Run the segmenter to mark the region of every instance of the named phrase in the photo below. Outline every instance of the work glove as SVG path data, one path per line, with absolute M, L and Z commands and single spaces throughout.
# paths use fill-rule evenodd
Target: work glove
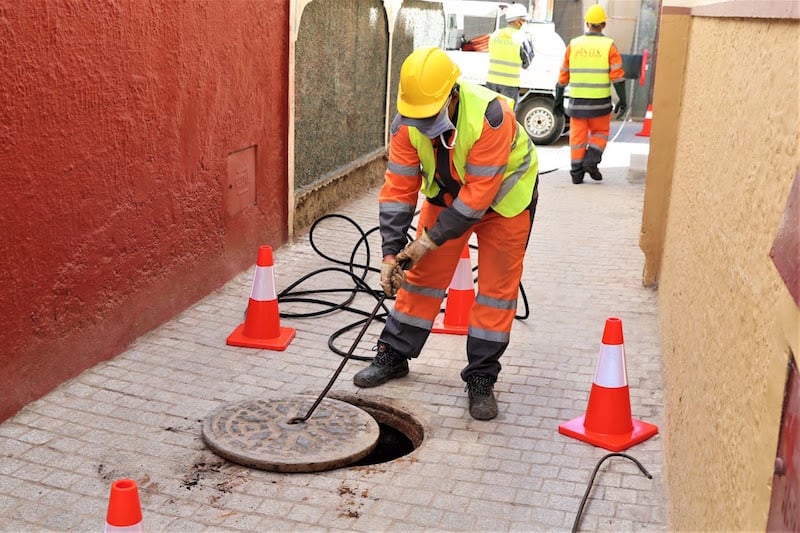
M 383 289 L 386 296 L 391 297 L 395 296 L 405 278 L 405 274 L 400 264 L 395 261 L 388 261 L 384 260 L 381 264 L 381 279 L 380 284 Z
M 426 229 L 424 229 L 420 237 L 415 240 L 405 247 L 396 257 L 398 263 L 407 263 L 407 268 L 412 268 L 415 264 L 419 262 L 426 253 L 439 247 L 430 239 Z
M 616 115 L 617 120 L 624 115 L 627 109 L 627 100 L 625 82 L 621 81 L 614 84 L 614 87 L 618 96 L 618 100 L 613 109 L 613 111 Z
M 557 117 L 564 116 L 564 87 L 557 86 L 555 89 L 555 94 L 553 108 L 553 114 Z

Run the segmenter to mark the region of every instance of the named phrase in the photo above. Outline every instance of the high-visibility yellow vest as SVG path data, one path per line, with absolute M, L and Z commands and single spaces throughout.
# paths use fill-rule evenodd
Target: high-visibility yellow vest
M 512 27 L 508 27 L 495 31 L 491 36 L 489 42 L 489 68 L 486 82 L 515 87 L 519 85 L 520 74 L 522 63 L 520 52 L 523 35 L 520 30 Z
M 529 206 L 538 174 L 538 160 L 535 149 L 528 150 L 528 143 L 532 144 L 525 129 L 518 123 L 516 137 L 513 141 L 501 187 L 491 204 L 492 209 L 505 217 L 512 217 L 517 215 Z M 463 185 L 467 155 L 480 136 L 483 129 L 484 116 L 489 103 L 496 98 L 506 98 L 481 86 L 461 81 L 460 85 L 458 114 L 456 122 L 457 135 L 453 153 L 453 162 L 460 180 Z M 414 127 L 409 127 L 409 138 L 419 155 L 422 169 L 423 181 L 421 192 L 429 198 L 434 198 L 439 194 L 440 189 L 434 178 L 436 169 L 436 162 L 432 142 Z
M 605 98 L 611 96 L 611 89 L 609 73 L 609 52 L 614 39 L 600 35 L 583 35 L 570 40 L 569 74 L 570 78 L 569 85 L 571 98 Z

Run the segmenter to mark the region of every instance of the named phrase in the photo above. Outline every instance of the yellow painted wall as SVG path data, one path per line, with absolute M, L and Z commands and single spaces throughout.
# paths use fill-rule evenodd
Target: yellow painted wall
M 788 360 L 791 348 L 797 353 L 798 312 L 769 255 L 800 159 L 800 79 L 797 56 L 800 45 L 800 21 L 796 18 L 732 18 L 696 15 L 696 10 L 678 12 L 662 21 L 654 96 L 653 124 L 641 242 L 646 255 L 645 282 L 658 280 L 664 368 L 666 420 L 664 428 L 670 530 L 763 531 L 766 526 Z
M 643 282 L 644 286 L 656 286 L 661 265 L 666 218 L 668 211 L 678 132 L 677 126 L 683 99 L 674 97 L 683 93 L 684 76 L 691 26 L 690 10 L 686 8 L 679 9 L 663 8 L 659 24 L 658 60 L 656 66 L 652 108 L 653 120 L 657 109 L 659 119 L 651 121 L 651 146 L 648 161 L 648 177 L 644 200 L 643 217 L 640 238 L 640 247 L 645 255 Z

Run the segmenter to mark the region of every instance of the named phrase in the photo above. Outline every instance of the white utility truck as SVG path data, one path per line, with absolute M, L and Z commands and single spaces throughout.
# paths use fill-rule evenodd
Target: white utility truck
M 553 21 L 537 20 L 535 11 L 534 17 L 521 28 L 530 36 L 534 50 L 534 58 L 529 68 L 521 70 L 520 85 L 520 97 L 516 112 L 517 118 L 535 144 L 544 145 L 553 143 L 564 133 L 567 124 L 563 114 L 557 118 L 553 113 L 554 92 L 566 48 L 565 43 L 555 31 Z M 445 19 L 445 40 L 444 47 L 449 56 L 458 64 L 464 79 L 481 85 L 485 84 L 488 71 L 488 38 L 493 31 L 506 25 L 504 12 L 509 4 L 486 1 L 460 0 L 446 0 L 442 2 Z

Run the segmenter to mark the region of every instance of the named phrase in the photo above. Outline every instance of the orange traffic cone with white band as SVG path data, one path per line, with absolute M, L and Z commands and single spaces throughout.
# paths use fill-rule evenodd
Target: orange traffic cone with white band
M 245 316 L 245 322 L 237 327 L 227 338 L 228 345 L 284 351 L 296 334 L 296 330 L 292 328 L 281 327 L 277 296 L 275 286 L 272 250 L 271 246 L 260 246 L 257 261 L 251 293 Z
M 119 479 L 112 483 L 104 531 L 106 533 L 144 533 L 141 510 L 136 482 L 131 479 Z
M 659 429 L 654 425 L 632 418 L 626 371 L 622 329 L 622 321 L 618 318 L 612 317 L 607 320 L 603 335 L 599 357 L 585 415 L 559 425 L 559 433 L 566 435 L 614 452 L 622 451 L 657 434 Z
M 647 108 L 642 130 L 635 135 L 645 137 L 650 137 L 653 113 L 653 107 L 650 103 Z
M 437 333 L 464 335 L 468 334 L 468 323 L 469 315 L 475 299 L 474 286 L 470 258 L 469 245 L 465 245 L 447 292 L 445 311 L 437 316 L 431 331 Z

